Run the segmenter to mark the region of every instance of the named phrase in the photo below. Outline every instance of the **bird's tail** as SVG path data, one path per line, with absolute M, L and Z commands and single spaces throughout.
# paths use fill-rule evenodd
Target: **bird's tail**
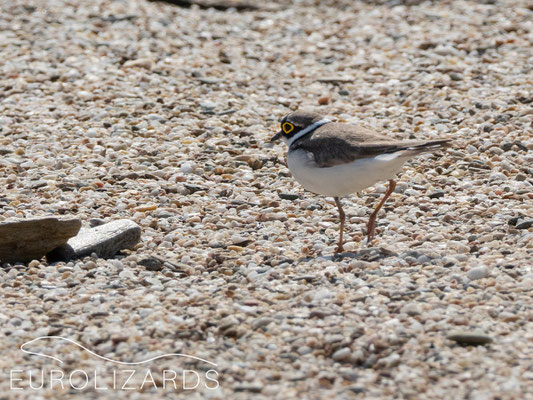
M 423 152 L 436 150 L 441 149 L 448 148 L 452 146 L 452 139 L 442 139 L 438 140 L 425 141 L 415 142 L 409 145 L 406 149 L 407 150 L 418 152 Z

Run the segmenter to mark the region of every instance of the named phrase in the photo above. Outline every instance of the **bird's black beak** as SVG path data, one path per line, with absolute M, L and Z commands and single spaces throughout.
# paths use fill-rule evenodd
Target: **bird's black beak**
M 270 140 L 270 142 L 274 142 L 278 140 L 282 137 L 283 133 L 284 132 L 280 131 L 276 133 Z

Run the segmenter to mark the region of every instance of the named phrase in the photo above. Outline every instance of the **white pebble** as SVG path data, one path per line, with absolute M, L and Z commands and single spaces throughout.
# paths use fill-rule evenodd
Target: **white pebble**
M 467 277 L 471 280 L 476 280 L 484 278 L 488 276 L 489 271 L 487 267 L 483 266 L 479 267 L 478 267 L 470 269 L 467 273 Z

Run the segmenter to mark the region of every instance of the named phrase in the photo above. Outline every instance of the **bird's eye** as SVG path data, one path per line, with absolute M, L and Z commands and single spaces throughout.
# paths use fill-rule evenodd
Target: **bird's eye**
M 288 134 L 294 130 L 294 125 L 288 122 L 286 122 L 282 124 L 282 129 L 285 134 Z

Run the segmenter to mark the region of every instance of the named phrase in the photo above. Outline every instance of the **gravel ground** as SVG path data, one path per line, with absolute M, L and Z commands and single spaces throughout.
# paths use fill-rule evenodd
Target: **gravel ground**
M 406 2 L 305 1 L 258 2 L 259 10 L 242 12 L 180 7 L 141 0 L 0 1 L 0 219 L 55 214 L 80 216 L 85 224 L 129 217 L 143 228 L 142 242 L 132 251 L 108 260 L 93 258 L 49 264 L 42 260 L 0 269 L 1 399 L 115 398 L 326 399 L 533 399 L 533 226 L 533 110 L 533 6 L 524 0 Z M 405 167 L 397 188 L 379 216 L 375 248 L 362 245 L 364 223 L 385 187 L 382 183 L 343 200 L 347 214 L 347 255 L 333 259 L 339 222 L 334 201 L 303 191 L 284 166 L 285 146 L 267 143 L 282 116 L 304 106 L 344 122 L 359 123 L 398 138 L 455 138 L 454 148 L 440 156 L 420 156 Z M 27 380 L 14 382 L 25 390 L 10 389 L 10 370 L 100 370 L 99 386 L 110 386 L 116 366 L 62 341 L 50 339 L 32 348 L 65 360 L 64 364 L 20 351 L 20 344 L 46 334 L 70 338 L 100 355 L 120 361 L 141 361 L 166 353 L 184 353 L 216 363 L 218 389 L 206 378 L 207 362 L 183 358 L 163 358 L 137 368 L 141 371 L 151 368 L 158 386 L 164 369 L 198 371 L 201 382 L 197 389 L 154 389 L 152 384 L 130 390 L 95 389 L 92 379 L 87 389 L 29 389 Z M 494 340 L 487 345 L 463 347 L 447 337 L 455 330 L 480 331 Z

